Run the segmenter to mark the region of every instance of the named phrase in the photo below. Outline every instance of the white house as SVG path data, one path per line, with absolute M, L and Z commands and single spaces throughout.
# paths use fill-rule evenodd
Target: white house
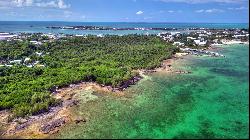
M 17 35 L 11 35 L 8 33 L 0 33 L 0 40 L 6 40 L 10 39 L 14 37 L 17 37 Z
M 30 43 L 32 43 L 36 45 L 41 45 L 43 43 L 36 41 L 30 41 Z
M 30 61 L 30 58 L 26 57 L 28 58 L 25 58 L 24 62 Z
M 247 35 L 234 35 L 233 37 L 235 38 L 244 37 Z
M 32 68 L 34 66 L 30 65 L 27 65 L 28 68 Z
M 197 38 L 192 37 L 188 36 L 190 37 L 187 37 L 187 40 L 195 40 Z
M 21 64 L 21 61 L 23 60 L 12 60 L 14 61 L 10 61 L 10 63 Z
M 178 42 L 174 42 L 173 45 L 182 46 L 184 46 L 184 43 Z
M 102 34 L 98 34 L 97 37 L 103 37 L 103 35 Z
M 12 67 L 14 65 L 4 65 L 7 67 Z
M 180 32 L 171 32 L 171 36 L 172 35 L 180 34 Z
M 195 44 L 197 44 L 197 46 L 200 42 L 200 40 L 194 40 Z
M 79 35 L 77 34 L 74 36 L 79 37 L 83 37 L 85 35 Z
M 41 56 L 42 54 L 43 53 L 35 52 L 38 56 Z
M 205 41 L 201 42 L 198 44 L 201 46 L 205 46 L 207 42 Z

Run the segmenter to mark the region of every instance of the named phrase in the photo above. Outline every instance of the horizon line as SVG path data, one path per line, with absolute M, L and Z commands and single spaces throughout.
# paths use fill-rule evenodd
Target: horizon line
M 210 24 L 249 24 L 249 22 L 143 22 L 137 21 L 139 22 L 133 21 L 128 21 L 130 22 L 126 21 L 55 21 L 51 20 L 51 21 L 50 20 L 46 21 L 32 20 L 23 20 L 25 21 L 19 20 L 0 20 L 0 22 L 74 22 L 85 23 L 170 23 L 168 24 L 174 23 L 178 23 L 176 24 L 182 23 L 180 24 L 187 23 L 195 23 Z

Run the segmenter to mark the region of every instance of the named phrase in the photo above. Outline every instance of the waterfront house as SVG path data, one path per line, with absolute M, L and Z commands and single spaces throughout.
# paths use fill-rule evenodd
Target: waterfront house
M 83 37 L 84 35 L 77 34 L 74 36 L 79 37 Z
M 102 34 L 98 34 L 97 37 L 103 37 L 103 35 Z
M 12 35 L 8 33 L 0 33 L 0 40 L 7 40 L 11 39 L 15 37 L 17 37 L 17 35 Z

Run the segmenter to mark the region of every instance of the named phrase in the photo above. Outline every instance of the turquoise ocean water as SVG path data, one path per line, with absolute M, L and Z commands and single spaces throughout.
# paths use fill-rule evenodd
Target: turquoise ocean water
M 183 75 L 158 72 L 148 76 L 135 85 L 128 89 L 124 97 L 115 97 L 110 95 L 100 96 L 88 102 L 82 102 L 79 106 L 75 108 L 75 113 L 88 119 L 87 123 L 77 124 L 71 123 L 65 127 L 58 134 L 50 136 L 53 138 L 249 138 L 249 45 L 231 45 L 222 47 L 217 51 L 227 56 L 218 58 L 189 56 L 184 59 L 177 60 L 173 65 L 174 69 L 180 70 L 187 70 L 192 71 L 192 74 Z M 82 91 L 98 95 L 103 95 L 90 91 Z
M 15 33 L 20 32 L 35 33 L 39 32 L 44 33 L 52 33 L 59 34 L 57 33 L 72 34 L 95 34 L 93 35 L 102 34 L 136 34 L 134 33 L 141 34 L 146 34 L 147 32 L 151 34 L 156 34 L 163 31 L 126 31 L 114 31 L 86 30 L 75 30 L 49 29 L 45 27 L 52 26 L 70 26 L 83 25 L 100 26 L 121 28 L 128 27 L 148 28 L 152 27 L 157 28 L 155 27 L 168 28 L 224 28 L 247 28 L 249 27 L 248 23 L 137 23 L 115 22 L 64 22 L 42 21 L 0 21 L 0 32 L 8 32 Z

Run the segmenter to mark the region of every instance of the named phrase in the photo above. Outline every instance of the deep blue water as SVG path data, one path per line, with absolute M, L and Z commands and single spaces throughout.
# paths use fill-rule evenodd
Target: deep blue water
M 83 25 L 100 26 L 120 28 L 124 27 L 129 27 L 134 28 L 132 27 L 147 28 L 153 27 L 172 28 L 224 28 L 222 29 L 229 28 L 248 28 L 250 24 L 246 23 L 137 23 L 115 22 L 66 22 L 46 21 L 0 21 L 0 32 L 10 32 L 15 33 L 20 32 L 37 33 L 35 32 L 50 33 L 54 33 L 75 34 L 132 34 L 139 33 L 137 34 L 153 33 L 151 34 L 162 32 L 160 31 L 110 31 L 90 30 L 92 31 L 84 30 L 72 30 L 52 29 L 48 29 L 45 27 L 52 26 L 66 26 Z

